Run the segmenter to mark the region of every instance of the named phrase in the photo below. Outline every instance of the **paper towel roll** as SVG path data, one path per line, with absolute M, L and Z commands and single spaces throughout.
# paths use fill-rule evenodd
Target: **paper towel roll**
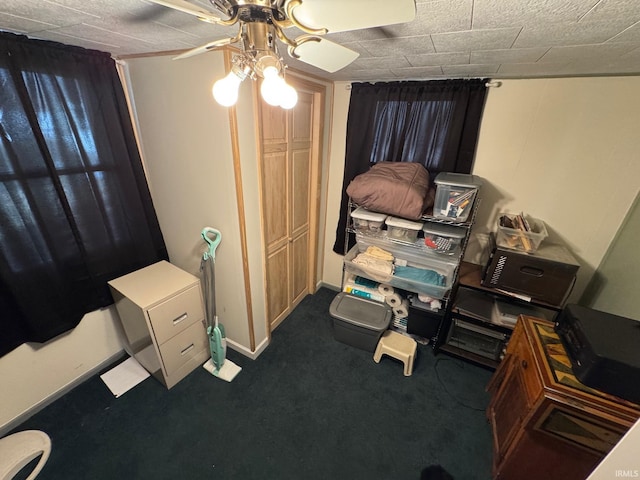
M 402 301 L 399 305 L 395 306 L 392 308 L 394 316 L 397 318 L 404 318 L 408 317 L 409 313 L 409 305 L 407 300 L 402 300 Z
M 395 291 L 393 287 L 389 285 L 385 284 L 380 284 L 378 287 L 378 291 L 386 297 L 387 296 L 395 293 Z
M 392 294 L 385 296 L 385 300 L 388 305 L 392 307 L 392 308 L 401 304 L 402 302 L 402 298 L 399 294 L 395 293 L 392 293 Z

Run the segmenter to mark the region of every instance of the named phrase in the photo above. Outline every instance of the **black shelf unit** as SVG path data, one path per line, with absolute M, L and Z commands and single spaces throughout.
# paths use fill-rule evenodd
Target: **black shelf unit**
M 421 217 L 420 221 L 427 223 L 453 226 L 462 229 L 466 232 L 460 246 L 460 250 L 456 257 L 457 263 L 452 274 L 451 287 L 440 300 L 442 306 L 438 311 L 430 310 L 424 310 L 414 307 L 410 307 L 413 314 L 408 320 L 407 333 L 427 339 L 436 352 L 444 341 L 442 336 L 447 334 L 448 329 L 447 320 L 450 316 L 451 300 L 457 287 L 460 266 L 465 253 L 481 199 L 476 195 L 471 212 L 465 222 L 456 222 L 447 219 L 426 214 Z M 350 213 L 360 206 L 350 199 L 349 204 L 344 250 L 345 255 L 349 249 L 350 239 L 357 234 Z M 391 238 L 385 238 L 388 242 L 407 248 L 408 244 Z M 343 286 L 345 282 L 345 268 L 343 268 Z M 420 253 L 420 248 L 416 247 L 416 252 Z M 409 290 L 405 290 L 411 293 L 419 293 Z
M 521 295 L 503 290 L 483 286 L 482 282 L 485 266 L 467 262 L 463 260 L 460 264 L 458 281 L 448 314 L 443 324 L 448 332 L 451 328 L 451 324 L 457 320 L 467 322 L 480 328 L 504 334 L 503 351 L 509 340 L 515 324 L 496 323 L 490 310 L 496 301 L 511 305 L 516 312 L 520 307 L 527 315 L 533 307 L 539 312 L 538 316 L 552 321 L 562 309 L 563 305 L 557 305 L 535 300 L 525 300 Z M 472 362 L 478 364 L 495 369 L 501 361 L 501 355 L 496 358 L 489 358 L 490 354 L 481 355 L 468 349 L 446 343 L 447 335 L 441 335 L 439 339 L 443 343 L 433 346 L 438 350 Z M 476 301 L 464 302 L 475 295 Z M 461 293 L 465 293 L 464 297 Z

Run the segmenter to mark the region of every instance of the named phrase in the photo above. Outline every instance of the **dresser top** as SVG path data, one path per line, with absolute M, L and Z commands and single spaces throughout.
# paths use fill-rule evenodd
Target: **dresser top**
M 628 415 L 635 421 L 640 415 L 640 405 L 636 404 L 585 385 L 579 381 L 573 372 L 571 362 L 561 341 L 554 329 L 554 324 L 545 320 L 530 317 L 522 317 L 527 335 L 533 342 L 535 355 L 541 361 L 543 368 L 541 369 L 544 379 L 545 388 L 568 399 L 578 399 L 583 402 L 618 411 L 622 415 Z
M 109 285 L 143 309 L 148 308 L 161 301 L 194 285 L 199 283 L 199 278 L 163 260 L 108 282 Z

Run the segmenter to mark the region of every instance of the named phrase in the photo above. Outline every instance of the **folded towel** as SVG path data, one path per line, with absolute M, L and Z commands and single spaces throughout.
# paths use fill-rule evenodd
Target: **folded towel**
M 395 276 L 400 277 L 419 282 L 439 286 L 445 286 L 446 282 L 446 277 L 443 275 L 433 270 L 418 268 L 417 267 L 401 266 L 396 265 L 394 272 Z
M 393 274 L 394 267 L 392 262 L 379 259 L 372 256 L 366 253 L 361 253 L 353 259 L 353 263 L 382 274 L 389 275 Z
M 376 246 L 370 246 L 366 249 L 365 253 L 375 258 L 387 261 L 393 261 L 394 257 L 391 253 Z

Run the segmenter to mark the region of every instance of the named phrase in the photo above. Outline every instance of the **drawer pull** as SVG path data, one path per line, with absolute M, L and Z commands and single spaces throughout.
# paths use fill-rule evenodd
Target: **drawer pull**
M 522 368 L 525 369 L 528 367 L 528 364 L 526 360 L 522 360 L 521 363 Z
M 194 348 L 194 344 L 193 343 L 181 351 L 181 356 L 183 356 L 189 352 Z
M 173 320 L 173 325 L 176 325 L 188 318 L 188 314 L 186 312 L 184 313 Z

